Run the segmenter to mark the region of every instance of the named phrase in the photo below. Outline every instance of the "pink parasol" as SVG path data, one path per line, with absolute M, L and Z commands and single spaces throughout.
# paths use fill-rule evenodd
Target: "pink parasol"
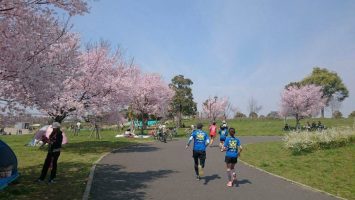
M 47 126 L 43 126 L 40 130 L 39 129 L 35 135 L 35 139 L 40 140 L 44 134 L 48 139 L 53 130 L 52 125 L 45 125 Z M 68 142 L 68 140 L 66 135 L 62 130 L 63 139 L 62 144 L 67 144 Z

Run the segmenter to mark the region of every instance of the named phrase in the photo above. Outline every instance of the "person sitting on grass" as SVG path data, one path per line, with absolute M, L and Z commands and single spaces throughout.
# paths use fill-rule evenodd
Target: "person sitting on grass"
M 320 132 L 322 130 L 325 129 L 325 126 L 319 121 L 318 120 L 317 128 Z
M 317 126 L 315 122 L 316 121 L 313 121 L 311 127 L 312 131 L 313 131 L 317 130 Z
M 227 169 L 227 176 L 228 180 L 227 185 L 228 187 L 232 187 L 234 182 L 236 181 L 236 174 L 234 169 L 241 152 L 242 152 L 242 147 L 239 139 L 234 136 L 236 132 L 234 128 L 230 128 L 229 131 L 230 137 L 227 137 L 227 138 L 224 143 L 223 150 L 226 151 L 225 157 L 225 161 Z
M 125 131 L 124 135 L 125 137 L 129 137 L 130 138 L 135 136 L 135 135 L 132 131 L 131 133 L 131 129 L 129 128 Z
M 307 123 L 304 127 L 307 131 L 311 131 L 311 125 L 308 120 Z

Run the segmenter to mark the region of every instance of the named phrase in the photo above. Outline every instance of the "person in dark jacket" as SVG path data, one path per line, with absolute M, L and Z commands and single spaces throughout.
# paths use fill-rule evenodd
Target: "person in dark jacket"
M 51 175 L 50 173 L 49 183 L 54 183 L 54 179 L 56 178 L 57 164 L 58 159 L 60 155 L 60 151 L 63 139 L 62 131 L 60 129 L 60 123 L 56 122 L 55 121 L 52 125 L 53 130 L 49 137 L 48 150 L 47 156 L 44 163 L 41 174 L 38 180 L 36 181 L 40 182 L 44 181 L 45 178 L 49 168 L 52 163 Z

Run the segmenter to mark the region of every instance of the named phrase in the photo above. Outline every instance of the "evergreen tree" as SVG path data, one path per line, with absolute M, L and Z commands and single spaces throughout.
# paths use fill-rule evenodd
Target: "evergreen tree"
M 340 102 L 342 101 L 349 96 L 349 92 L 342 80 L 338 75 L 336 72 L 332 72 L 327 69 L 323 68 L 315 67 L 310 75 L 304 78 L 300 83 L 303 85 L 316 84 L 314 85 L 322 86 L 323 97 L 327 98 L 326 106 L 328 106 L 331 99 L 335 98 Z M 324 117 L 324 107 L 321 111 L 322 117 Z
M 180 128 L 182 115 L 188 116 L 195 115 L 197 110 L 197 105 L 194 101 L 191 86 L 193 83 L 190 79 L 186 78 L 182 75 L 177 75 L 172 79 L 172 83 L 170 84 L 170 88 L 174 90 L 175 94 L 173 98 L 171 108 L 174 115 L 177 115 L 178 119 L 178 125 Z

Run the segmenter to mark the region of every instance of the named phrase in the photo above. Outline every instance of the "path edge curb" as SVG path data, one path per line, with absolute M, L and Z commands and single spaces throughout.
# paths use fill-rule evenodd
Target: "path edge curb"
M 135 146 L 140 144 L 132 144 L 130 145 L 129 145 L 121 147 L 114 149 L 109 152 L 107 152 L 101 156 L 100 157 L 99 159 L 94 162 L 92 167 L 91 167 L 87 183 L 86 182 L 86 187 L 84 192 L 82 200 L 88 200 L 89 198 L 90 193 L 93 180 L 94 176 L 94 171 L 95 173 L 96 166 L 104 157 L 113 152 L 119 150 L 123 148 L 125 148 Z
M 307 189 L 313 191 L 325 194 L 329 196 L 337 198 L 343 200 L 348 200 L 348 199 L 341 197 L 338 196 L 327 192 L 304 184 L 287 178 L 276 174 L 272 173 L 260 168 L 250 164 L 240 159 L 241 162 L 246 165 L 252 168 L 256 169 L 260 171 L 276 177 L 292 183 L 293 184 L 298 185 Z

